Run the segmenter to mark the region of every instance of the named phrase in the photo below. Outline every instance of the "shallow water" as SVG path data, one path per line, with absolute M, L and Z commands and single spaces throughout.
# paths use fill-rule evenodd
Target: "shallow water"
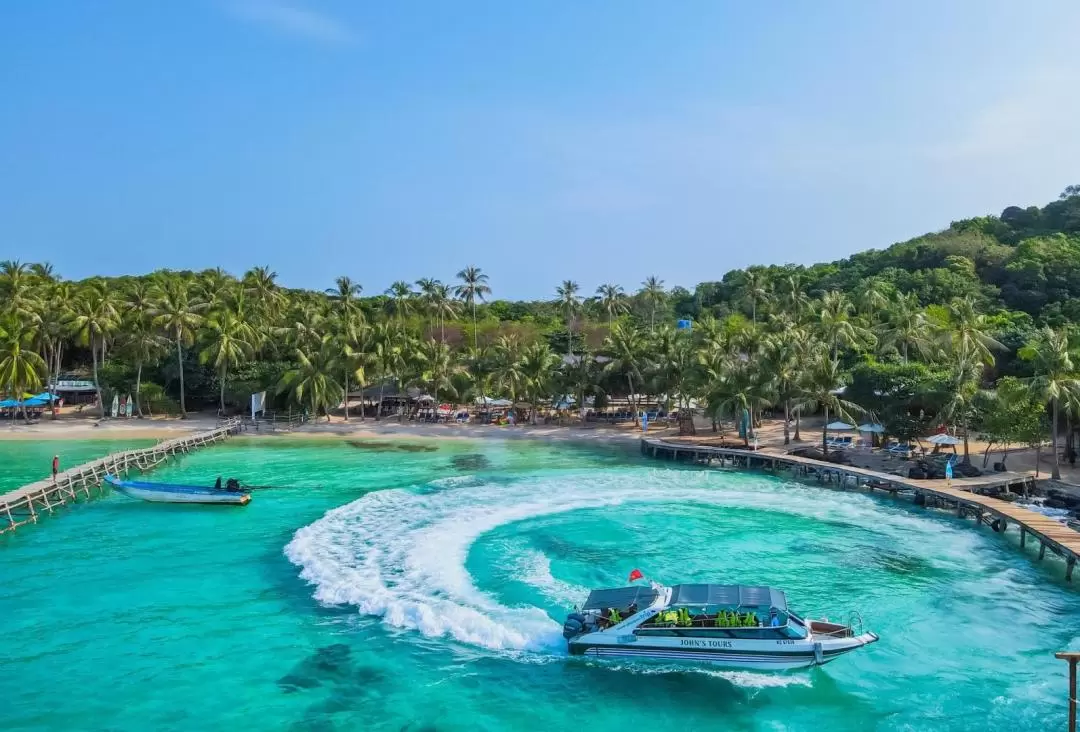
M 96 440 L 0 440 L 0 494 L 50 476 L 53 456 L 58 455 L 60 459 L 60 469 L 65 470 L 114 452 L 152 446 L 155 440 L 108 439 Z
M 5 637 L 5 664 L 0 680 L 5 729 L 501 730 L 623 729 L 634 727 L 752 730 L 1044 730 L 1064 723 L 1065 669 L 1052 652 L 1080 644 L 1080 596 L 1060 582 L 1060 564 L 1041 567 L 1002 536 L 890 500 L 793 484 L 759 474 L 669 468 L 623 452 L 524 442 L 407 441 L 379 444 L 286 439 L 241 440 L 193 454 L 152 474 L 155 480 L 210 482 L 219 474 L 277 488 L 260 490 L 247 508 L 155 506 L 113 496 L 71 509 L 0 544 L 0 625 Z M 634 566 L 659 580 L 767 583 L 783 587 L 796 610 L 842 620 L 854 608 L 883 641 L 820 669 L 783 674 L 568 659 L 559 633 L 563 614 L 592 587 L 619 585 Z

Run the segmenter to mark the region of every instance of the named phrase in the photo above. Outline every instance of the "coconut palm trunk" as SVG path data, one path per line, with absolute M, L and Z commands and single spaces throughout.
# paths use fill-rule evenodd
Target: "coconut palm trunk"
M 827 406 L 823 409 L 824 418 L 822 432 L 822 446 L 824 455 L 828 455 L 827 434 L 827 427 L 829 419 L 829 410 Z
M 1051 401 L 1052 411 L 1051 440 L 1054 462 L 1052 474 L 1052 480 L 1060 480 L 1061 476 L 1060 471 L 1060 455 L 1057 448 L 1057 440 L 1059 412 L 1058 413 L 1059 403 L 1058 397 L 1054 397 Z
M 790 403 L 790 399 L 785 399 L 784 404 L 784 444 L 789 445 L 791 440 L 790 429 L 790 425 L 789 427 L 791 410 Z
M 349 421 L 349 386 L 348 369 L 346 368 L 344 379 L 344 395 L 343 399 L 344 407 L 344 421 Z
M 136 388 L 134 397 L 139 418 L 143 417 L 140 392 L 141 390 L 141 379 L 143 367 L 143 362 L 140 360 L 137 365 Z
M 223 366 L 220 380 L 219 401 L 220 416 L 225 417 L 225 403 L 224 399 L 227 376 L 227 363 Z
M 186 418 L 185 388 L 182 349 L 180 332 L 178 331 L 176 337 L 176 344 L 179 374 L 180 388 L 180 409 L 182 418 Z
M 100 385 L 98 371 L 97 351 L 95 346 L 94 339 L 91 339 L 92 365 L 93 376 L 96 394 L 99 408 L 100 416 L 104 419 L 105 411 L 102 391 Z

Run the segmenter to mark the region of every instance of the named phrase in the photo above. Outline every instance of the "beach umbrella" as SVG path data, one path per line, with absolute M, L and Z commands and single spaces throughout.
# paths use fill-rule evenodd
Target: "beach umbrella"
M 931 444 L 953 446 L 960 444 L 961 440 L 948 434 L 936 434 L 924 439 L 925 441 Z
M 886 430 L 882 425 L 874 423 L 867 423 L 858 426 L 858 431 L 866 433 L 882 433 Z
M 854 429 L 854 425 L 839 421 L 829 423 L 825 428 L 830 431 L 843 431 L 850 430 Z
M 8 408 L 17 407 L 19 403 L 15 400 L 11 398 L 0 401 L 0 408 Z
M 23 402 L 24 406 L 31 407 L 37 407 L 46 405 L 48 402 L 44 400 L 34 397 L 35 398 L 28 399 Z

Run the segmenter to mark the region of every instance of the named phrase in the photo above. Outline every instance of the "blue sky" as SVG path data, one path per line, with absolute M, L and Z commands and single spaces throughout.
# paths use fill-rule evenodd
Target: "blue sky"
M 1069 183 L 1080 183 L 1079 4 L 1073 0 L 909 0 L 903 3 L 698 1 L 385 3 L 306 0 L 189 0 L 182 2 L 43 0 L 4 4 L 0 25 L 0 258 L 49 261 L 66 277 L 222 266 L 235 273 L 268 263 L 288 286 L 324 288 L 346 273 L 376 294 L 396 279 L 443 278 L 472 263 L 488 271 L 496 297 L 549 298 L 560 280 L 573 277 L 587 293 L 604 281 L 633 289 L 649 274 L 686 287 L 750 264 L 825 261 L 948 226 L 949 220 L 1052 200 Z

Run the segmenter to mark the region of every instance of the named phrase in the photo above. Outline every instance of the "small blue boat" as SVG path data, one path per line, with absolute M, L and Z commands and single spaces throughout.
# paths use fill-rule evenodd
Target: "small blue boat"
M 110 474 L 104 477 L 105 482 L 119 492 L 129 497 L 151 502 L 202 504 L 221 504 L 246 505 L 251 499 L 250 494 L 241 490 L 231 490 L 222 488 L 130 481 L 124 481 Z

